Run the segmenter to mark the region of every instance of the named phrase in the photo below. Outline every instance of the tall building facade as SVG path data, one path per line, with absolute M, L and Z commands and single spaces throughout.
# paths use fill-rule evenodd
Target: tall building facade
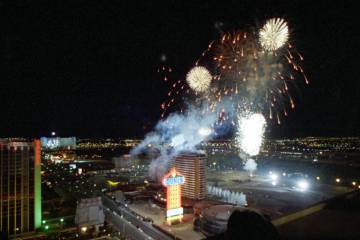
M 17 142 L 6 140 L 0 140 L 0 231 L 12 236 L 23 233 L 35 231 L 35 229 L 41 226 L 41 159 L 40 148 L 41 144 L 39 140 L 31 142 Z
M 175 161 L 175 166 L 178 172 L 185 177 L 185 182 L 182 188 L 182 196 L 186 198 L 197 200 L 201 200 L 201 199 L 205 198 L 206 190 L 205 174 L 206 166 L 206 155 L 202 154 L 194 153 L 183 153 L 176 156 Z

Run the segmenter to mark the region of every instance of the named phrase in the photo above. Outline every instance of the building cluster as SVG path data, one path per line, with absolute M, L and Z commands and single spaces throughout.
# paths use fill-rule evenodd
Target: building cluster
M 78 139 L 77 144 L 77 148 L 80 149 L 105 149 L 114 148 L 112 149 L 119 148 L 130 148 L 134 147 L 140 143 L 140 140 L 136 139 L 117 139 L 107 138 L 105 139 Z
M 209 184 L 212 174 L 220 174 L 227 165 L 223 159 L 232 160 L 232 154 L 237 156 L 234 142 L 217 140 L 203 143 L 201 152 L 181 152 L 172 159 L 168 173 L 164 178 L 163 186 L 148 179 L 148 171 L 149 165 L 153 159 L 159 156 L 159 152 L 156 148 L 149 146 L 146 153 L 139 153 L 136 157 L 126 154 L 119 157 L 111 157 L 112 161 L 89 161 L 85 159 L 80 162 L 78 158 L 74 160 L 54 162 L 48 155 L 55 156 L 85 150 L 84 153 L 93 152 L 93 148 L 108 149 L 136 146 L 138 140 L 119 140 L 109 139 L 88 141 L 71 138 L 51 137 L 33 141 L 29 141 L 25 139 L 0 139 L 0 230 L 2 234 L 13 236 L 20 236 L 25 233 L 35 233 L 37 229 L 44 227 L 42 217 L 52 215 L 42 212 L 41 183 L 43 177 L 43 191 L 54 192 L 57 198 L 63 198 L 55 193 L 55 188 L 59 188 L 74 200 L 75 222 L 80 233 L 89 230 L 98 231 L 99 227 L 103 225 L 105 219 L 101 199 L 96 197 L 109 193 L 114 193 L 114 202 L 124 207 L 128 202 L 150 202 L 159 208 L 167 210 L 163 217 L 171 220 L 181 220 L 184 213 L 193 213 L 194 227 L 211 235 L 223 231 L 229 216 L 234 209 L 238 210 L 247 203 L 245 195 L 233 189 L 228 190 L 225 186 L 215 184 Z M 307 138 L 301 139 L 266 141 L 263 149 L 257 158 L 296 159 L 308 160 L 319 162 L 338 157 L 333 150 L 338 149 L 357 160 L 360 140 L 356 138 L 351 138 L 344 140 L 329 138 Z M 51 205 L 51 200 L 47 197 L 44 206 Z M 353 179 L 352 185 L 357 186 L 357 180 Z M 208 185 L 206 185 L 206 178 L 208 174 Z M 233 162 L 240 162 L 237 157 Z M 347 157 L 346 162 L 353 158 Z
M 308 137 L 304 138 L 284 139 L 276 139 L 268 139 L 264 144 L 266 149 L 270 151 L 287 151 L 310 152 L 316 152 L 321 151 L 325 152 L 329 151 L 333 152 L 335 151 L 350 152 L 360 152 L 360 138 L 356 137 L 343 138 L 329 137 L 328 138 L 324 137 Z

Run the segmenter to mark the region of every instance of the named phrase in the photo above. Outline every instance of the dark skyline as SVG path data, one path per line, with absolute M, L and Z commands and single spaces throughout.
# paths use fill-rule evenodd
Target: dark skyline
M 162 55 L 167 57 L 166 64 L 174 67 L 176 75 L 183 78 L 188 70 L 210 41 L 219 36 L 219 30 L 215 27 L 216 23 L 222 23 L 222 30 L 227 31 L 258 24 L 268 17 L 283 17 L 288 21 L 291 31 L 291 40 L 306 59 L 303 65 L 311 84 L 306 87 L 300 87 L 297 99 L 297 107 L 280 126 L 269 124 L 268 135 L 272 137 L 321 136 L 360 136 L 360 83 L 358 76 L 359 35 L 356 2 L 350 1 L 191 1 L 84 1 L 77 0 L 65 1 L 15 0 L 0 2 L 1 17 L 0 52 L 1 65 L 0 76 L 0 97 L 2 104 L 0 127 L 0 136 L 24 136 L 35 137 L 48 134 L 54 130 L 60 135 L 93 136 L 141 136 L 153 128 L 160 116 L 160 104 L 165 98 L 167 90 L 156 71 Z

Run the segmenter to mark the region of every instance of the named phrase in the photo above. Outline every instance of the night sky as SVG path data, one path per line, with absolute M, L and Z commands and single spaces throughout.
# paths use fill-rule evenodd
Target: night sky
M 24 136 L 35 137 L 49 134 L 53 130 L 62 136 L 73 135 L 85 137 L 100 136 L 141 136 L 152 128 L 161 115 L 160 104 L 165 98 L 168 86 L 164 84 L 156 70 L 162 63 L 160 59 L 163 54 L 167 57 L 165 64 L 173 66 L 178 77 L 183 77 L 210 41 L 220 36 L 216 25 L 222 24 L 222 30 L 229 31 L 249 26 L 257 26 L 270 17 L 283 17 L 288 21 L 292 33 L 291 40 L 305 58 L 304 68 L 311 83 L 308 87 L 300 86 L 297 98 L 297 107 L 280 126 L 269 124 L 268 137 L 333 136 L 356 136 L 360 134 L 359 23 L 359 11 L 355 1 L 215 1 L 180 1 L 70 0 L 22 0 L 0 1 L 0 97 L 2 105 L 0 114 L 0 136 Z

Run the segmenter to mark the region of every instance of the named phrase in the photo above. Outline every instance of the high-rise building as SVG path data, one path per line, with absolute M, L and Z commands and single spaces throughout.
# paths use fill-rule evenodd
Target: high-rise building
M 33 232 L 37 228 L 41 226 L 41 166 L 40 141 L 36 140 L 33 142 L 16 142 L 4 139 L 0 141 L 0 232 L 4 232 L 8 235 L 12 236 L 28 232 Z
M 41 146 L 43 150 L 72 150 L 76 149 L 76 137 L 41 137 L 40 142 L 41 140 Z
M 205 198 L 206 191 L 205 180 L 206 156 L 204 154 L 192 153 L 183 153 L 176 156 L 175 161 L 175 166 L 178 172 L 185 177 L 185 182 L 182 188 L 182 196 L 186 198 L 197 200 L 201 200 L 201 199 Z

